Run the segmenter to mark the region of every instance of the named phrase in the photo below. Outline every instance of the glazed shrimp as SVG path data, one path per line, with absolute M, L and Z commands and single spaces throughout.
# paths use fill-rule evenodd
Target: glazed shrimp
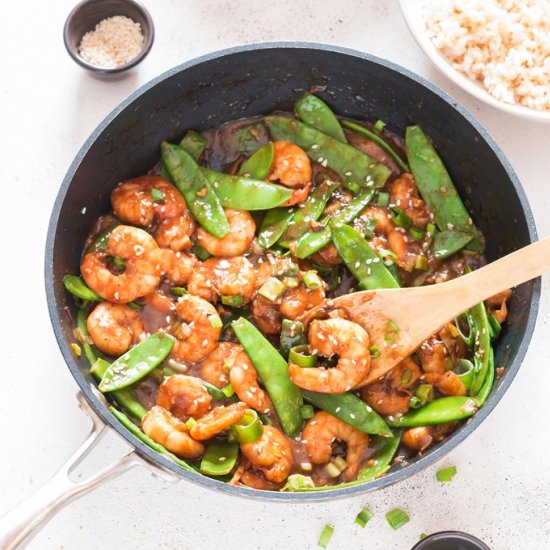
M 243 254 L 249 247 L 253 241 L 256 229 L 256 225 L 251 215 L 246 211 L 241 210 L 225 209 L 224 211 L 227 217 L 229 223 L 230 231 L 225 237 L 218 239 L 201 227 L 197 230 L 197 244 L 214 256 L 234 257 Z
M 197 420 L 190 429 L 190 435 L 196 440 L 207 440 L 224 431 L 239 421 L 242 417 L 247 408 L 246 404 L 242 402 L 238 402 L 225 406 L 219 406 Z
M 204 445 L 190 437 L 186 425 L 160 406 L 155 406 L 148 411 L 141 421 L 142 428 L 146 435 L 164 447 L 169 451 L 184 459 L 192 459 L 200 457 L 204 452 Z
M 236 350 L 229 359 L 228 363 L 230 368 L 229 374 L 230 382 L 240 400 L 247 404 L 250 407 L 261 413 L 268 414 L 272 408 L 271 402 L 266 392 L 262 389 L 259 386 L 257 373 L 250 359 L 242 347 L 238 346 L 240 349 Z
M 373 409 L 381 415 L 390 416 L 394 416 L 406 413 L 409 409 L 409 400 L 411 396 L 411 392 L 405 389 L 392 388 L 387 377 L 382 380 L 376 381 L 362 388 L 360 392 L 361 398 Z
M 409 216 L 416 227 L 424 228 L 433 220 L 433 215 L 428 207 L 420 197 L 412 175 L 408 173 L 404 173 L 394 181 L 391 187 L 390 202 L 404 211 Z
M 94 309 L 87 318 L 86 323 L 88 332 L 95 346 L 101 351 L 109 355 L 118 356 L 123 354 L 134 344 L 138 343 L 144 335 L 144 325 L 139 315 L 129 307 L 124 305 L 112 304 L 108 302 L 101 302 Z
M 242 350 L 241 346 L 232 342 L 225 341 L 221 343 L 200 362 L 199 367 L 200 377 L 209 383 L 219 388 L 226 386 L 229 382 L 230 359 L 235 354 Z
M 280 140 L 273 142 L 274 148 L 274 157 L 270 173 L 268 176 L 268 181 L 278 182 L 284 186 L 294 190 L 291 196 L 282 206 L 290 206 L 298 203 L 304 201 L 307 197 L 312 184 L 312 172 L 310 160 L 305 151 L 298 146 L 288 141 Z
M 282 315 L 278 304 L 258 294 L 253 300 L 251 304 L 251 312 L 254 323 L 264 334 L 279 334 L 281 331 Z
M 300 387 L 314 391 L 329 393 L 338 393 L 349 391 L 366 377 L 370 368 L 369 336 L 361 326 L 351 321 L 338 318 L 323 320 L 315 320 L 311 322 L 309 333 L 309 345 L 312 353 L 330 357 L 335 354 L 339 356 L 337 365 L 332 368 L 304 368 L 291 363 L 289 367 L 289 375 L 293 382 Z
M 261 471 L 267 480 L 277 483 L 284 481 L 290 473 L 293 463 L 291 448 L 289 443 L 283 434 L 277 428 L 267 425 L 263 427 L 262 436 L 257 440 L 251 443 L 241 443 L 240 446 L 241 451 L 250 462 L 252 468 Z
M 344 478 L 349 481 L 355 477 L 368 448 L 369 439 L 368 435 L 324 411 L 319 411 L 307 422 L 302 435 L 302 439 L 305 443 L 307 453 L 312 463 L 317 464 L 327 464 L 333 455 L 332 443 L 336 440 L 345 442 L 347 446 L 346 455 L 347 468 L 344 473 Z
M 191 237 L 195 230 L 195 222 L 186 208 L 181 215 L 170 218 L 162 219 L 153 234 L 153 236 L 160 247 L 170 249 L 176 252 L 186 251 L 190 250 L 192 246 Z
M 143 227 L 150 227 L 156 219 L 171 218 L 182 215 L 186 208 L 186 204 L 184 198 L 174 186 L 159 176 L 142 176 L 122 182 L 112 193 L 111 200 L 114 214 L 121 220 L 127 223 Z M 162 200 L 155 200 L 153 189 L 164 195 Z
M 242 256 L 232 258 L 211 258 L 197 265 L 189 279 L 187 288 L 190 293 L 213 303 L 217 301 L 220 296 L 239 296 L 243 298 L 243 303 L 249 302 L 254 292 L 256 275 L 254 268 L 248 259 Z
M 112 232 L 108 240 L 105 251 L 96 250 L 85 255 L 81 265 L 81 273 L 87 285 L 95 292 L 104 299 L 117 304 L 127 303 L 154 291 L 160 282 L 161 266 L 161 254 L 157 244 L 151 236 L 143 230 L 135 227 L 119 225 Z M 120 273 L 115 273 L 106 265 L 109 257 L 119 258 L 124 261 L 124 271 Z
M 507 301 L 510 297 L 512 293 L 511 289 L 508 289 L 489 298 L 485 302 L 486 306 L 490 308 L 493 312 L 493 314 L 498 322 L 502 323 L 506 320 L 508 313 L 507 305 Z
M 209 394 L 198 378 L 193 377 L 180 374 L 176 374 L 169 377 L 160 385 L 158 394 L 156 404 L 168 411 L 180 420 L 185 421 L 191 417 L 195 418 L 203 416 L 208 410 L 212 400 Z
M 325 297 L 325 292 L 324 288 L 320 288 L 313 290 L 306 289 L 305 286 L 301 285 L 293 289 L 288 289 L 284 294 L 281 300 L 280 311 L 283 317 L 294 320 L 304 314 L 305 312 L 322 303 Z
M 402 443 L 408 447 L 418 452 L 424 451 L 424 450 L 434 443 L 443 439 L 452 428 L 452 424 L 439 424 L 441 425 L 429 426 L 421 426 L 405 430 L 402 437 Z
M 188 294 L 178 299 L 176 306 L 177 319 L 181 322 L 181 326 L 172 327 L 172 332 L 177 338 L 171 353 L 177 360 L 194 363 L 202 359 L 217 347 L 221 331 L 221 327 L 213 327 L 210 322 L 210 316 L 218 316 L 216 309 L 210 303 L 199 297 Z
M 186 254 L 182 252 L 176 252 L 170 249 L 162 249 L 161 254 L 162 262 L 161 267 L 163 275 L 174 285 L 185 285 L 189 279 L 197 262 L 196 256 Z

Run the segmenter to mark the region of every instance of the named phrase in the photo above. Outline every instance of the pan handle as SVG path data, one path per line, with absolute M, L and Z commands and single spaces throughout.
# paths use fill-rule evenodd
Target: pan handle
M 82 461 L 101 439 L 105 431 L 105 425 L 88 404 L 80 391 L 77 395 L 81 408 L 91 417 L 93 423 L 91 431 L 87 439 L 61 467 L 56 474 L 33 494 L 0 518 L 0 550 L 13 550 L 23 548 L 43 526 L 52 517 L 65 505 L 92 490 L 101 483 L 117 476 L 137 465 L 145 464 L 133 451 L 101 470 L 95 475 L 84 481 L 75 482 L 70 479 L 71 473 Z

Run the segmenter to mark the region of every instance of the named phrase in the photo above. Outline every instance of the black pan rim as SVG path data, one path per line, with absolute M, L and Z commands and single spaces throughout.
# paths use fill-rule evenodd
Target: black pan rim
M 539 305 L 541 284 L 540 277 L 533 282 L 532 295 L 525 331 L 513 361 L 508 367 L 506 377 L 480 410 L 448 439 L 408 466 L 366 483 L 344 488 L 315 492 L 274 492 L 234 486 L 182 468 L 172 461 L 152 450 L 129 432 L 110 414 L 97 390 L 88 384 L 80 372 L 61 327 L 59 313 L 55 302 L 53 267 L 53 249 L 60 212 L 66 192 L 82 160 L 96 139 L 117 116 L 136 99 L 159 83 L 182 71 L 198 64 L 238 53 L 272 49 L 283 50 L 309 49 L 320 52 L 327 51 L 358 58 L 380 65 L 416 82 L 441 98 L 452 108 L 457 110 L 475 129 L 488 144 L 503 166 L 518 196 L 526 222 L 531 243 L 537 239 L 536 225 L 524 191 L 510 163 L 493 138 L 477 119 L 449 94 L 417 74 L 394 63 L 357 50 L 321 43 L 283 41 L 243 45 L 212 52 L 181 64 L 165 72 L 138 88 L 109 113 L 87 139 L 75 157 L 64 178 L 54 203 L 47 233 L 45 257 L 45 287 L 49 313 L 55 336 L 66 364 L 89 403 L 105 424 L 109 426 L 147 462 L 200 486 L 227 494 L 266 501 L 287 502 L 320 501 L 354 496 L 382 488 L 407 478 L 435 463 L 457 446 L 488 416 L 502 397 L 516 375 L 525 356 L 535 325 Z

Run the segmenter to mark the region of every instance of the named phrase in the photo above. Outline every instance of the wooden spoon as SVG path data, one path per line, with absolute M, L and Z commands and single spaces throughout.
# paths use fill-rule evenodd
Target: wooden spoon
M 381 355 L 372 361 L 368 377 L 356 387 L 367 385 L 385 374 L 403 359 L 411 355 L 422 343 L 447 323 L 474 305 L 502 291 L 532 279 L 550 269 L 550 237 L 516 251 L 471 273 L 441 284 L 419 287 L 362 291 L 338 297 L 319 307 L 342 308 L 346 309 L 351 320 L 363 326 L 370 335 L 370 344 L 380 347 Z

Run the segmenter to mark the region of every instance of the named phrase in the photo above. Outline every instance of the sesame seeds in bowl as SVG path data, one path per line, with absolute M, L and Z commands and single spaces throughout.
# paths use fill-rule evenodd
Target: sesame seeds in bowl
M 64 42 L 70 56 L 81 66 L 98 75 L 120 74 L 134 67 L 144 59 L 151 49 L 154 38 L 154 24 L 147 10 L 137 0 L 83 0 L 72 11 L 67 18 L 64 29 Z

